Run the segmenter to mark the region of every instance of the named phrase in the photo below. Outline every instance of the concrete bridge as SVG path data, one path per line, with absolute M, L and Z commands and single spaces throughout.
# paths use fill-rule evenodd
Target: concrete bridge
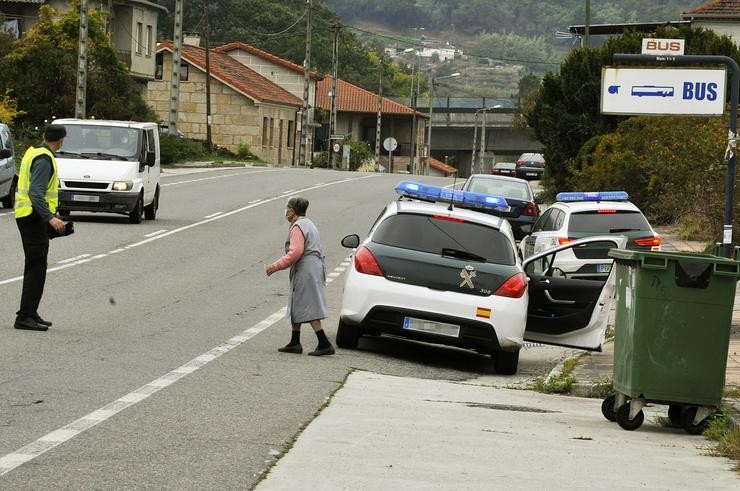
M 502 107 L 486 110 L 486 129 L 484 163 L 484 172 L 489 172 L 494 162 L 513 161 L 523 152 L 542 152 L 542 144 L 535 139 L 534 131 L 526 125 L 515 101 L 508 99 L 484 98 L 435 97 L 432 115 L 433 122 L 431 143 L 432 147 L 432 155 L 442 161 L 447 157 L 449 163 L 459 169 L 461 176 L 471 175 L 471 165 L 474 129 L 476 122 L 476 113 L 478 113 L 478 126 L 476 143 L 477 151 L 481 149 L 481 124 L 483 117 L 482 108 L 490 108 L 497 105 Z M 429 101 L 421 99 L 417 105 L 417 111 L 424 113 L 429 113 Z

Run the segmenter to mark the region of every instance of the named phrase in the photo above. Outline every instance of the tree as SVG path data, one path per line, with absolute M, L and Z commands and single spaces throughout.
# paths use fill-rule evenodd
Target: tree
M 76 96 L 76 77 L 79 31 L 79 2 L 75 1 L 68 12 L 61 15 L 49 6 L 40 6 L 38 22 L 13 47 L 3 58 L 3 69 L 0 73 L 0 89 L 11 89 L 16 96 L 18 105 L 25 113 L 18 118 L 18 122 L 37 125 L 53 117 L 73 116 Z M 124 64 L 118 57 L 105 31 L 105 19 L 100 11 L 91 8 L 89 13 L 88 66 L 87 93 L 87 117 L 131 120 L 156 120 L 156 115 L 146 103 Z
M 731 39 L 703 29 L 661 27 L 654 33 L 629 33 L 611 38 L 601 49 L 582 48 L 575 51 L 565 59 L 559 71 L 546 74 L 525 115 L 526 120 L 544 146 L 548 167 L 543 183 L 547 194 L 553 195 L 556 191 L 570 189 L 572 185 L 570 178 L 580 170 L 579 165 L 580 161 L 575 159 L 584 144 L 595 136 L 608 133 L 616 129 L 618 123 L 626 118 L 600 114 L 599 107 L 601 67 L 605 65 L 611 65 L 613 53 L 640 53 L 642 37 L 671 38 L 682 38 L 686 40 L 687 54 L 703 54 L 724 55 L 739 60 L 738 49 Z

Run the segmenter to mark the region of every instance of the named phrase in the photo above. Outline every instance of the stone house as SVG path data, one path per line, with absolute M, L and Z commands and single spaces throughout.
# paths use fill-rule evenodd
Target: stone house
M 411 108 L 387 98 L 383 98 L 381 109 L 381 145 L 386 137 L 393 137 L 399 145 L 392 154 L 394 171 L 407 171 L 419 174 L 425 153 L 425 134 L 428 115 L 415 111 Z M 336 133 L 347 136 L 353 141 L 365 141 L 375 151 L 378 104 L 378 95 L 343 80 L 337 78 L 337 121 L 335 129 Z M 321 111 L 321 128 L 317 131 L 315 151 L 328 151 L 329 123 L 329 113 L 331 105 L 332 76 L 327 76 L 317 83 L 316 105 Z M 415 165 L 410 167 L 413 117 L 416 116 L 415 149 Z M 381 147 L 380 157 L 381 165 L 387 168 L 388 162 L 388 152 Z
M 252 152 L 264 160 L 280 165 L 290 165 L 294 158 L 295 146 L 295 131 L 302 100 L 296 96 L 227 54 L 211 49 L 209 54 L 211 102 L 211 130 L 213 143 L 237 153 L 241 144 L 248 144 Z M 206 68 L 204 48 L 185 44 L 181 50 L 181 69 L 178 128 L 188 137 L 205 140 L 207 135 L 206 102 Z M 165 41 L 157 46 L 157 79 L 148 83 L 148 100 L 163 121 L 169 119 L 170 101 L 170 84 L 173 46 L 171 41 Z
M 700 27 L 713 30 L 720 35 L 727 35 L 733 39 L 736 43 L 740 42 L 740 2 L 736 0 L 713 0 L 695 8 L 683 12 L 681 16 L 683 20 L 691 21 L 692 27 Z

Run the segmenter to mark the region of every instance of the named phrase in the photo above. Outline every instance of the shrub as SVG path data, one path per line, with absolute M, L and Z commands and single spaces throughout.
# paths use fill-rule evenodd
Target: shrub
M 237 157 L 242 160 L 259 160 L 259 157 L 251 152 L 251 146 L 247 143 L 241 143 L 238 147 L 236 154 Z
M 166 165 L 181 162 L 202 159 L 205 155 L 201 142 L 165 134 L 160 134 L 161 160 L 161 164 Z

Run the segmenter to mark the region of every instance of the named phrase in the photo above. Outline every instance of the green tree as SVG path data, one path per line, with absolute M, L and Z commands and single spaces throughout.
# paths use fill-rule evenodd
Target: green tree
M 68 12 L 62 15 L 46 5 L 40 8 L 38 22 L 13 47 L 3 58 L 3 69 L 0 73 L 0 89 L 11 89 L 16 96 L 18 107 L 26 113 L 18 118 L 19 123 L 38 124 L 53 117 L 73 116 L 76 94 L 76 76 L 79 30 L 79 3 L 75 1 Z M 89 16 L 88 70 L 86 104 L 88 117 L 134 120 L 154 120 L 157 116 L 146 103 L 124 64 L 118 57 L 105 31 L 105 20 L 100 11 L 91 8 Z
M 724 55 L 739 60 L 738 48 L 728 36 L 719 36 L 712 31 L 683 27 L 679 29 L 662 27 L 652 34 L 630 33 L 610 39 L 601 49 L 578 49 L 565 59 L 559 71 L 546 74 L 539 89 L 525 112 L 526 121 L 533 128 L 538 139 L 544 145 L 548 168 L 543 182 L 547 193 L 551 195 L 557 191 L 571 188 L 570 176 L 579 171 L 579 161 L 575 159 L 584 144 L 593 137 L 613 131 L 624 118 L 600 114 L 599 106 L 601 68 L 605 65 L 611 65 L 613 53 L 640 53 L 642 37 L 681 38 L 686 40 L 687 54 L 705 54 Z

